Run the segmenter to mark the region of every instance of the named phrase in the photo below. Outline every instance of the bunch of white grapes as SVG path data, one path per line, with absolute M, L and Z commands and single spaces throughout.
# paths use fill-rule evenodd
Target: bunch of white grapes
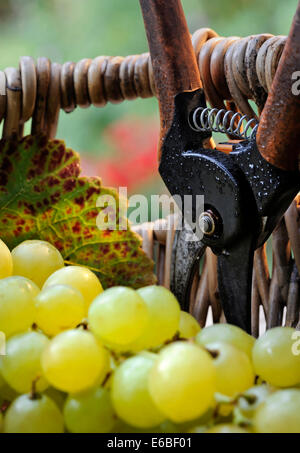
M 235 326 L 220 324 L 201 329 L 195 318 L 181 310 L 177 300 L 169 290 L 160 286 L 150 286 L 135 290 L 128 287 L 114 287 L 104 291 L 97 276 L 87 268 L 79 266 L 64 266 L 63 258 L 57 249 L 47 242 L 33 240 L 23 242 L 10 252 L 6 245 L 0 240 L 0 332 L 6 336 L 6 354 L 0 357 L 0 433 L 117 433 L 126 432 L 181 433 L 300 433 L 300 356 L 297 347 L 297 332 L 291 328 L 273 328 L 257 340 Z

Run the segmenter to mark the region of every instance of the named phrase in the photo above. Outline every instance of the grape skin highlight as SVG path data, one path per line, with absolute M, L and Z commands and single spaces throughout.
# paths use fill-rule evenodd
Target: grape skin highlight
M 228 324 L 214 324 L 214 325 L 207 327 L 199 332 L 196 337 L 196 342 L 201 345 L 205 346 L 210 343 L 217 342 L 223 342 L 228 343 L 234 346 L 247 354 L 250 360 L 252 360 L 252 349 L 255 343 L 255 339 L 244 331 L 238 327 Z
M 109 358 L 107 352 L 91 333 L 77 329 L 74 329 L 63 332 L 52 339 L 42 355 L 41 363 L 44 374 L 49 383 L 54 387 L 62 391 L 69 393 L 75 393 L 84 391 L 96 385 L 98 381 L 104 379 L 109 367 Z
M 186 342 L 176 342 L 164 348 L 160 353 L 150 373 L 149 382 L 150 393 L 157 406 L 165 416 L 175 423 L 179 423 L 192 420 L 204 414 L 214 403 L 214 394 L 216 390 L 216 374 L 212 359 L 208 353 L 197 346 Z
M 13 272 L 13 262 L 12 257 L 10 251 L 4 242 L 0 239 L 0 279 L 2 279 L 11 276 Z
M 47 335 L 54 336 L 62 332 L 62 331 L 74 328 L 83 320 L 85 313 L 85 302 L 81 293 L 76 289 L 66 285 L 53 285 L 42 290 L 35 300 L 36 308 L 36 323 Z
M 31 327 L 35 320 L 36 312 L 34 300 L 38 290 L 36 292 L 34 283 L 25 278 L 17 276 L 13 276 L 0 280 L 0 330 L 5 334 L 7 338 L 15 334 L 26 331 Z
M 2 374 L 6 381 L 12 389 L 19 393 L 27 393 L 31 391 L 32 383 L 36 381 L 36 389 L 39 391 L 43 391 L 48 387 L 48 383 L 44 378 L 40 362 L 42 353 L 49 343 L 49 339 L 41 333 L 37 332 L 29 332 L 24 334 L 20 334 L 12 337 L 7 341 L 6 350 L 6 355 L 2 357 Z
M 13 268 L 14 275 L 18 275 L 26 277 L 34 282 L 40 289 L 48 277 L 54 272 L 64 266 L 64 261 L 59 251 L 52 245 L 46 241 L 36 240 L 26 240 L 12 250 Z
M 223 343 L 213 343 L 206 345 L 206 348 L 214 357 L 213 363 L 216 370 L 216 388 L 219 393 L 232 397 L 247 390 L 254 385 L 255 375 L 252 365 L 247 355 L 243 352 L 229 344 Z
M 188 339 L 193 338 L 201 331 L 201 327 L 197 321 L 191 314 L 184 311 L 180 312 L 179 333 L 181 338 L 185 338 Z
M 88 392 L 73 395 L 69 395 L 65 403 L 63 412 L 66 426 L 69 431 L 73 433 L 107 433 L 111 432 L 115 424 L 116 418 L 112 404 L 109 391 L 103 388 L 99 387 Z
M 118 416 L 128 424 L 138 428 L 150 428 L 160 424 L 166 418 L 155 405 L 149 391 L 148 382 L 149 378 L 149 374 L 157 358 L 155 354 L 144 352 L 123 362 L 114 373 L 112 387 L 112 400 Z
M 148 322 L 142 335 L 131 346 L 131 350 L 138 351 L 145 349 L 154 348 L 161 345 L 166 341 L 172 339 L 179 329 L 180 311 L 180 306 L 174 295 L 167 289 L 161 286 L 152 285 L 147 287 L 141 288 L 137 292 L 145 302 L 147 306 L 149 315 Z
M 4 418 L 4 433 L 63 433 L 64 429 L 63 418 L 61 413 L 53 401 L 48 397 L 44 395 L 38 395 L 34 400 L 28 395 L 20 395 L 9 407 Z
M 86 267 L 80 266 L 68 266 L 54 272 L 46 281 L 44 284 L 43 289 L 53 285 L 59 285 L 57 284 L 67 285 L 78 290 L 82 295 L 85 301 L 85 305 L 86 313 L 87 315 L 88 309 L 92 302 L 97 296 L 103 292 L 102 286 L 98 278 L 91 270 Z
M 290 433 L 295 434 L 300 434 L 300 390 L 292 389 L 287 389 L 276 392 L 268 397 L 264 403 L 259 407 L 254 417 L 254 429 L 256 433 L 273 433 L 286 434 Z
M 137 339 L 142 334 L 148 320 L 148 312 L 147 307 L 144 301 L 138 293 L 132 289 L 125 287 L 113 287 L 100 294 L 93 302 L 89 310 L 88 317 L 89 326 L 94 335 L 105 343 L 112 343 L 118 345 L 126 345 Z
M 300 356 L 293 353 L 293 335 L 296 331 L 295 329 L 286 327 L 277 327 L 269 330 L 261 337 L 257 340 L 253 349 L 253 362 L 256 374 L 273 386 L 282 387 L 289 387 L 294 386 L 300 383 Z

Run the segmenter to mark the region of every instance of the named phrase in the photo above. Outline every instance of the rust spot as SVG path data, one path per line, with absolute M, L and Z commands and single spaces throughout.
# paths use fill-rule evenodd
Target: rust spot
M 92 211 L 91 211 L 86 214 L 86 218 L 89 220 L 96 218 L 98 216 L 98 212 L 94 210 Z
M 54 242 L 55 247 L 59 250 L 61 250 L 59 251 L 63 250 L 63 243 L 60 241 L 58 240 Z
M 60 194 L 59 192 L 55 192 L 55 193 L 50 196 L 50 197 L 52 204 L 54 204 L 58 202 L 60 198 Z
M 53 176 L 50 176 L 47 181 L 47 182 L 50 188 L 51 187 L 52 187 L 59 184 L 60 180 L 57 178 Z
M 74 179 L 68 179 L 64 182 L 63 186 L 65 191 L 69 192 L 73 190 L 76 186 L 76 180 Z
M 24 205 L 28 214 L 29 212 L 31 215 L 35 215 L 36 211 L 33 205 L 26 202 L 24 202 Z M 25 213 L 25 210 L 24 211 Z
M 0 172 L 0 185 L 4 186 L 7 185 L 8 179 L 7 174 L 3 172 Z
M 59 176 L 64 179 L 74 176 L 76 177 L 79 175 L 80 171 L 79 164 L 75 162 L 72 163 L 64 168 L 59 172 Z
M 80 221 L 79 223 L 78 221 L 74 224 L 76 225 L 73 225 L 72 229 L 73 233 L 77 233 L 76 234 L 80 233 L 81 229 Z
M 73 157 L 74 154 L 73 153 L 71 150 L 66 150 L 64 160 L 66 162 Z
M 7 217 L 11 220 L 16 220 L 18 217 L 16 215 L 9 213 L 8 212 Z
M 104 255 L 108 254 L 108 253 L 110 249 L 109 245 L 105 244 L 106 245 L 100 245 L 100 247 L 99 247 L 101 251 Z
M 76 199 L 74 200 L 76 204 L 80 206 L 82 209 L 84 206 L 84 200 L 83 196 L 79 196 L 81 197 L 74 198 Z
M 88 200 L 92 195 L 96 193 L 97 194 L 101 193 L 100 192 L 100 189 L 93 187 L 89 187 L 86 192 L 86 199 Z
M 40 150 L 39 153 L 34 156 L 32 160 L 32 163 L 34 167 L 29 173 L 35 172 L 33 173 L 36 175 L 41 175 L 43 172 L 44 171 L 47 158 L 48 154 L 48 150 L 46 149 L 42 149 L 44 150 Z
M 4 172 L 8 174 L 12 172 L 13 170 L 13 166 L 10 160 L 6 157 L 3 158 L 5 159 L 3 159 L 1 168 Z
M 49 171 L 51 172 L 61 165 L 64 153 L 64 147 L 65 146 L 61 145 L 56 150 L 52 152 L 52 155 L 49 164 Z

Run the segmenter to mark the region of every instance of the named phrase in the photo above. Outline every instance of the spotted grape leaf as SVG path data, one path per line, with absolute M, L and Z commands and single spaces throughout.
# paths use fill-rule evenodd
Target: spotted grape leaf
M 154 283 L 153 263 L 141 249 L 141 238 L 128 228 L 124 229 L 128 224 L 127 220 L 119 210 L 120 201 L 116 191 L 102 186 L 100 178 L 80 177 L 80 166 L 78 153 L 66 148 L 63 141 L 55 140 L 48 141 L 45 137 L 27 136 L 20 141 L 14 140 L 1 140 L 0 145 L 0 236 L 11 249 L 24 240 L 35 238 L 48 241 L 60 250 L 67 264 L 78 264 L 86 266 L 98 273 L 104 287 L 120 285 L 139 287 Z M 98 203 L 100 195 L 102 200 L 110 197 L 116 203 L 116 210 L 105 216 L 105 209 L 114 209 L 105 203 Z M 97 222 L 102 212 L 103 216 L 102 229 L 98 229 Z M 116 230 L 111 227 L 115 220 Z M 105 221 L 109 217 L 108 228 Z

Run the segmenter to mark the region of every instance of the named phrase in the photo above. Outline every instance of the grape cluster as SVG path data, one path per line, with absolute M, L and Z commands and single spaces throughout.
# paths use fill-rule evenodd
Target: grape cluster
M 58 250 L 47 242 L 33 240 L 24 242 L 10 252 L 6 245 L 0 240 L 0 329 L 6 336 L 6 355 L 0 357 L 0 432 L 7 433 L 129 433 L 133 432 L 174 433 L 300 433 L 300 350 L 297 332 L 291 328 L 277 328 L 269 330 L 258 341 L 235 326 L 220 324 L 201 329 L 197 321 L 189 314 L 181 311 L 177 300 L 169 290 L 160 286 L 150 286 L 136 290 L 126 287 L 114 287 L 104 291 L 97 276 L 88 269 L 80 266 L 66 266 Z

